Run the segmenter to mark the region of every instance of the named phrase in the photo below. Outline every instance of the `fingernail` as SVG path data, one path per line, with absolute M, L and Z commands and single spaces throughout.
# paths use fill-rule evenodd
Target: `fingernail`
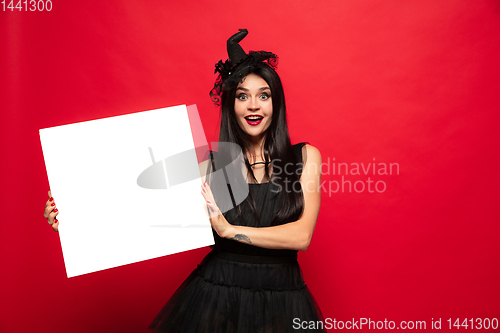
M 55 206 L 55 203 L 52 203 L 51 206 Z
M 49 201 L 53 201 L 53 197 L 50 197 Z
M 54 223 L 58 223 L 58 222 L 57 218 L 54 222 Z
M 207 200 L 206 202 L 208 203 L 212 203 L 211 202 Z
M 53 212 L 57 212 L 58 210 L 56 207 L 53 211 Z

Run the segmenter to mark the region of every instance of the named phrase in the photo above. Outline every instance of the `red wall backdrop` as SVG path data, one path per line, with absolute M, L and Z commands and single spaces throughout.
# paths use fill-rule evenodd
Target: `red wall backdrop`
M 285 85 L 292 142 L 308 141 L 321 151 L 324 163 L 322 208 L 311 247 L 299 257 L 306 281 L 327 317 L 339 320 L 425 320 L 429 330 L 433 319 L 442 318 L 442 330 L 448 330 L 446 319 L 500 318 L 499 166 L 500 6 L 499 0 L 432 1 L 388 1 L 370 0 L 244 2 L 224 1 L 53 1 L 52 12 L 0 11 L 1 199 L 0 332 L 146 332 L 146 327 L 176 288 L 209 250 L 205 248 L 78 277 L 67 280 L 58 236 L 41 216 L 48 186 L 38 133 L 42 128 L 168 106 L 197 103 L 209 141 L 217 138 L 218 111 L 207 95 L 214 82 L 214 62 L 226 56 L 225 39 L 242 27 L 251 31 L 242 44 L 245 50 L 270 50 L 281 56 L 278 70 Z M 376 163 L 376 171 L 364 175 L 361 164 Z M 382 165 L 393 163 L 392 174 L 383 174 Z M 361 166 L 357 176 L 353 162 Z M 93 224 L 90 207 L 88 223 Z

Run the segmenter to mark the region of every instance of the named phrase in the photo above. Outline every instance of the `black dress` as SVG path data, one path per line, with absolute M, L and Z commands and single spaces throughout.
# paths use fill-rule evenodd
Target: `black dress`
M 313 332 L 309 329 L 299 330 L 296 317 L 301 321 L 318 321 L 323 320 L 320 310 L 304 282 L 297 258 L 297 251 L 266 249 L 235 241 L 221 238 L 214 231 L 215 245 L 212 250 L 176 291 L 153 321 L 149 329 L 155 332 L 182 333 L 250 333 Z M 274 183 L 249 184 L 249 190 L 255 199 L 260 218 L 246 218 L 245 225 L 255 227 L 269 226 L 277 213 L 281 200 L 281 195 L 273 189 Z M 231 224 L 242 225 L 242 221 L 237 219 L 234 210 L 223 214 Z M 302 161 L 302 149 L 304 142 L 293 146 L 298 161 Z M 244 212 L 243 216 L 250 216 L 251 211 Z

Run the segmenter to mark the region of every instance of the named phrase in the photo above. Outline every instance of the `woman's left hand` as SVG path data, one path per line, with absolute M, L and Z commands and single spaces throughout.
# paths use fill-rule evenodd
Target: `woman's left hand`
M 201 185 L 202 189 L 201 193 L 206 201 L 209 212 L 210 222 L 212 227 L 217 233 L 220 237 L 224 238 L 227 233 L 231 228 L 231 224 L 227 221 L 218 207 L 215 202 L 213 194 L 207 182 L 206 182 Z

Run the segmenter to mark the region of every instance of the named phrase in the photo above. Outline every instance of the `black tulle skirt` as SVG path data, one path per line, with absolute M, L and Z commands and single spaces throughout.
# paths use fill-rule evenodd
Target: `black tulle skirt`
M 148 328 L 155 332 L 182 333 L 209 333 L 216 332 L 225 333 L 312 332 L 312 330 L 294 329 L 294 320 L 307 321 L 319 321 L 323 320 L 320 310 L 304 282 L 296 256 L 253 256 L 214 251 L 206 256 L 202 263 L 194 270 L 172 296 Z

